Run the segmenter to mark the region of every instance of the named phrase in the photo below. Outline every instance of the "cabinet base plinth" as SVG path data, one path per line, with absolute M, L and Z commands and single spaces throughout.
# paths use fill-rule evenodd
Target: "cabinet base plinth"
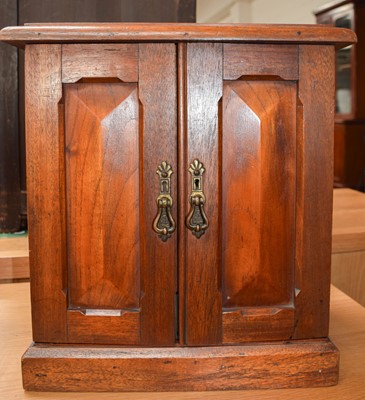
M 23 385 L 26 390 L 39 391 L 194 391 L 248 389 L 311 387 L 335 385 L 338 381 L 339 353 L 336 347 L 328 339 L 307 341 L 301 340 L 286 342 L 254 343 L 237 346 L 153 348 L 138 348 L 54 345 L 32 344 L 25 353 L 22 360 Z

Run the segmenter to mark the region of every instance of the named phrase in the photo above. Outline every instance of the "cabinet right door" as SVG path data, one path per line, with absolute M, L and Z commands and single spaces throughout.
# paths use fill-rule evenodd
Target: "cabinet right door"
M 187 235 L 187 279 L 188 283 L 187 300 L 186 340 L 189 345 L 238 343 L 252 341 L 289 339 L 293 335 L 295 316 L 294 254 L 295 232 L 296 155 L 298 64 L 298 46 L 293 45 L 197 44 L 187 46 L 187 135 L 188 139 L 187 156 L 189 164 L 196 158 L 204 165 L 203 188 L 205 199 L 204 209 L 210 224 L 203 236 Z M 199 296 L 205 300 L 199 303 Z
M 222 111 L 222 156 L 222 206 L 222 304 L 223 312 L 222 323 L 223 343 L 232 343 L 246 341 L 289 339 L 293 335 L 294 323 L 294 254 L 295 218 L 296 137 L 297 89 L 296 77 L 298 48 L 294 46 L 284 46 L 275 52 L 275 46 L 262 46 L 224 45 Z

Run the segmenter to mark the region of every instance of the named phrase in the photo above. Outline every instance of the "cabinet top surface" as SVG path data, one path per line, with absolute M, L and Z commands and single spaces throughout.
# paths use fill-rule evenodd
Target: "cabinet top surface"
M 23 48 L 26 44 L 45 43 L 116 42 L 151 41 L 215 41 L 257 43 L 287 43 L 310 44 L 333 44 L 339 47 L 343 47 L 356 41 L 356 34 L 350 30 L 341 28 L 334 28 L 327 25 L 280 25 L 258 24 L 203 24 L 171 23 L 86 23 L 79 24 L 63 23 L 50 23 L 48 24 L 31 24 L 23 26 L 7 27 L 0 31 L 0 40 Z

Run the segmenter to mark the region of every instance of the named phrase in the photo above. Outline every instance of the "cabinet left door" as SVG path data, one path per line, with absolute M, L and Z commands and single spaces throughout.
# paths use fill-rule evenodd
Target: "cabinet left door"
M 173 345 L 175 341 L 176 253 L 177 246 L 176 233 L 165 242 L 151 229 L 158 211 L 156 200 L 160 192 L 160 184 L 156 169 L 165 160 L 176 172 L 177 112 L 176 79 L 176 44 L 147 44 L 43 44 L 26 46 L 26 105 L 27 173 L 29 196 L 29 223 L 33 336 L 35 342 L 120 344 L 125 345 Z M 176 200 L 176 188 L 175 173 L 171 177 L 171 197 Z M 176 203 L 172 208 L 172 218 L 176 221 Z

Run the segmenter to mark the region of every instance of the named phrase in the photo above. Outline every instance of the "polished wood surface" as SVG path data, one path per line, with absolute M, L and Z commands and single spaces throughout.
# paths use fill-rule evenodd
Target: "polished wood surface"
M 68 303 L 67 320 L 69 341 L 79 343 L 139 343 L 140 331 L 139 299 L 140 295 L 139 248 L 138 244 L 139 232 L 139 129 L 138 116 L 139 106 L 136 84 L 112 83 L 83 83 L 64 86 L 65 114 L 65 154 L 66 176 L 66 214 L 68 261 Z M 111 310 L 116 310 L 114 317 L 109 314 Z M 89 316 L 92 309 L 97 315 Z M 110 327 L 105 331 L 105 324 Z
M 6 27 L 0 33 L 0 40 L 22 47 L 27 43 L 47 43 L 56 42 L 60 43 L 101 41 L 105 42 L 128 41 L 153 41 L 157 40 L 170 41 L 190 41 L 195 40 L 218 41 L 241 41 L 257 43 L 274 43 L 287 42 L 306 44 L 324 43 L 335 44 L 340 48 L 356 41 L 356 37 L 352 31 L 340 28 L 332 28 L 324 26 L 292 25 L 238 24 L 167 24 L 130 23 L 118 24 L 101 24 L 90 23 L 88 24 L 34 24 L 21 27 Z
M 220 33 L 216 26 L 160 25 L 158 43 L 102 43 L 113 25 L 86 25 L 82 29 L 95 28 L 99 43 L 33 44 L 26 47 L 27 120 L 29 151 L 30 212 L 32 219 L 30 238 L 33 311 L 35 345 L 23 360 L 25 388 L 74 390 L 76 386 L 63 386 L 37 369 L 39 353 L 50 369 L 61 367 L 50 343 L 90 345 L 90 357 L 82 350 L 69 357 L 72 368 L 61 362 L 67 376 L 84 359 L 90 384 L 78 388 L 118 390 L 125 384 L 106 379 L 98 385 L 104 358 L 93 355 L 101 345 L 135 345 L 149 348 L 168 347 L 175 362 L 147 360 L 158 376 L 145 387 L 140 381 L 130 382 L 129 390 L 168 390 L 164 373 L 171 373 L 176 381 L 174 388 L 183 390 L 183 380 L 192 380 L 191 390 L 210 389 L 197 381 L 215 382 L 211 388 L 255 388 L 329 385 L 337 382 L 337 349 L 323 349 L 328 333 L 332 183 L 332 148 L 334 40 L 339 32 L 328 29 L 326 43 L 306 45 L 305 33 L 289 47 L 283 26 L 272 28 L 274 41 L 264 45 L 268 27 L 225 25 Z M 166 241 L 161 240 L 153 223 L 159 211 L 156 197 L 165 190 L 155 171 L 164 160 L 171 165 L 172 218 L 186 226 L 180 242 L 181 227 Z M 228 362 L 238 363 L 243 370 L 281 352 L 288 355 L 278 361 L 281 377 L 278 383 L 274 364 L 258 370 L 255 377 L 230 371 Z M 128 32 L 130 42 L 142 36 L 150 42 L 158 29 L 148 24 L 134 37 L 135 25 L 114 25 L 115 41 Z M 124 356 L 116 355 L 116 371 L 149 370 L 140 366 L 137 348 Z M 200 221 L 202 206 L 208 219 L 202 235 L 187 230 L 190 217 Z M 204 360 L 199 369 L 193 347 L 227 345 L 211 356 L 208 349 L 200 349 Z M 41 29 L 53 29 L 62 41 L 62 32 L 77 25 L 42 25 Z M 194 162 L 204 165 L 204 174 L 191 175 L 188 166 Z M 224 38 L 235 38 L 234 32 L 250 37 L 231 47 Z M 204 206 L 189 200 L 190 192 L 203 194 Z M 297 374 L 308 378 L 292 380 L 294 363 L 299 358 L 301 366 Z M 225 372 L 211 381 L 220 358 Z M 247 356 L 231 343 L 253 349 Z M 177 46 L 175 32 L 187 33 Z M 221 41 L 208 40 L 214 28 Z M 270 350 L 262 352 L 263 341 L 270 341 Z M 305 361 L 312 358 L 316 372 Z M 322 364 L 314 360 L 323 351 Z M 271 68 L 260 68 L 264 59 Z M 292 344 L 281 340 L 303 339 Z M 190 33 L 197 36 L 186 44 Z M 303 29 L 310 36 L 312 28 Z M 119 67 L 121 57 L 126 63 Z M 49 242 L 54 232 L 55 242 Z
M 293 335 L 294 323 L 294 275 L 293 252 L 295 204 L 295 144 L 296 116 L 296 84 L 292 82 L 272 81 L 225 81 L 223 99 L 223 144 L 222 224 L 226 227 L 223 232 L 222 251 L 223 274 L 224 343 L 239 342 L 246 340 L 287 339 Z M 253 328 L 256 324 L 261 327 L 255 334 Z M 278 322 L 271 326 L 272 318 Z M 229 64 L 229 60 L 225 59 L 225 64 Z
M 163 160 L 172 165 L 173 173 L 171 177 L 172 217 L 176 222 L 178 213 L 177 198 L 177 153 L 176 149 L 177 137 L 177 94 L 176 61 L 177 57 L 175 44 L 148 43 L 140 44 L 139 85 L 140 106 L 143 117 L 141 121 L 140 150 L 141 154 L 140 167 L 143 173 L 140 177 L 140 190 L 143 197 L 143 205 L 141 209 L 141 232 L 140 236 L 141 244 L 141 289 L 144 294 L 141 299 L 142 312 L 141 329 L 141 342 L 146 345 L 161 345 L 165 346 L 175 344 L 176 334 L 175 322 L 177 281 L 177 262 L 176 258 L 178 242 L 176 230 L 166 242 L 162 242 L 152 228 L 152 223 L 158 211 L 156 200 L 159 193 L 159 182 L 156 170 Z
M 139 108 L 136 84 L 110 83 L 81 83 L 64 87 L 65 107 L 65 122 L 66 182 L 67 214 L 68 265 L 69 307 L 77 309 L 95 308 L 104 309 L 135 309 L 139 307 L 139 217 L 138 207 L 139 201 L 139 135 L 138 112 Z
M 186 237 L 186 325 L 186 344 L 191 345 L 221 344 L 222 336 L 221 301 L 220 284 L 221 236 L 220 202 L 221 178 L 220 174 L 221 164 L 221 131 L 219 118 L 221 113 L 219 102 L 222 95 L 222 55 L 223 45 L 219 43 L 192 43 L 187 45 L 187 75 L 186 79 L 187 93 L 187 144 L 185 166 L 186 172 L 190 164 L 196 159 L 203 163 L 205 170 L 203 177 L 203 189 L 206 197 L 205 212 L 209 221 L 209 227 L 199 240 L 189 230 Z M 191 176 L 187 178 L 189 196 L 191 189 Z
M 109 348 L 65 347 L 46 345 L 31 345 L 22 358 L 23 384 L 25 389 L 31 391 L 124 391 L 128 392 L 151 391 L 187 391 L 234 390 L 266 388 L 292 388 L 336 385 L 338 381 L 339 353 L 336 347 L 327 339 L 312 341 L 298 341 L 279 343 L 268 342 L 264 343 L 256 342 L 254 346 L 248 345 L 238 346 L 154 348 Z M 83 371 L 88 371 L 86 376 Z
M 138 82 L 138 44 L 115 44 L 107 46 L 102 44 L 90 44 L 84 45 L 80 44 L 62 45 L 62 83 L 74 83 L 81 79 L 98 78 L 117 78 L 124 82 Z
M 334 97 L 329 93 L 334 93 L 335 78 L 334 73 L 335 50 L 330 46 L 301 46 L 299 52 L 299 85 L 297 109 L 297 147 L 296 224 L 295 255 L 296 297 L 295 301 L 296 311 L 299 317 L 296 323 L 294 338 L 317 337 L 327 336 L 328 330 L 331 242 L 332 213 L 333 139 L 333 125 L 328 121 L 333 121 L 334 115 Z M 321 132 L 320 139 L 317 132 Z
M 272 390 L 208 392 L 192 393 L 124 393 L 122 398 L 129 399 L 221 399 L 257 399 L 278 400 L 291 399 L 306 400 L 310 397 L 319 400 L 361 400 L 365 394 L 365 374 L 363 366 L 365 359 L 365 333 L 363 327 L 363 322 L 365 318 L 365 309 L 332 286 L 330 336 L 339 348 L 341 355 L 339 385 L 330 387 L 314 389 L 296 389 Z M 0 326 L 0 340 L 4 344 L 0 349 L 0 358 L 4 367 L 0 376 L 0 394 L 5 398 L 26 399 L 30 398 L 61 399 L 74 399 L 76 394 L 66 393 L 53 393 L 35 394 L 24 392 L 22 387 L 20 358 L 31 341 L 31 331 L 29 289 L 29 283 L 0 284 L 0 312 L 2 319 Z M 77 398 L 81 400 L 102 399 L 119 399 L 122 394 L 114 393 L 78 393 Z
M 245 76 L 265 76 L 273 78 L 279 77 L 285 80 L 298 80 L 298 46 L 288 45 L 282 45 L 278 53 L 276 45 L 268 45 L 264 46 L 255 44 L 250 44 L 243 46 L 240 44 L 226 44 L 224 46 L 224 68 L 223 77 L 227 80 L 235 80 Z M 241 62 L 243 58 L 246 62 Z
M 40 342 L 48 341 L 61 342 L 66 342 L 66 314 L 67 304 L 64 289 L 67 285 L 64 266 L 66 259 L 65 225 L 63 216 L 65 211 L 63 170 L 64 151 L 60 138 L 62 134 L 62 124 L 59 120 L 59 103 L 62 98 L 61 67 L 61 45 L 38 45 L 27 47 L 25 56 L 26 62 L 25 72 L 26 76 L 25 99 L 27 112 L 26 117 L 27 139 L 27 175 L 29 208 L 28 209 L 29 239 L 31 277 L 33 328 L 33 340 Z

